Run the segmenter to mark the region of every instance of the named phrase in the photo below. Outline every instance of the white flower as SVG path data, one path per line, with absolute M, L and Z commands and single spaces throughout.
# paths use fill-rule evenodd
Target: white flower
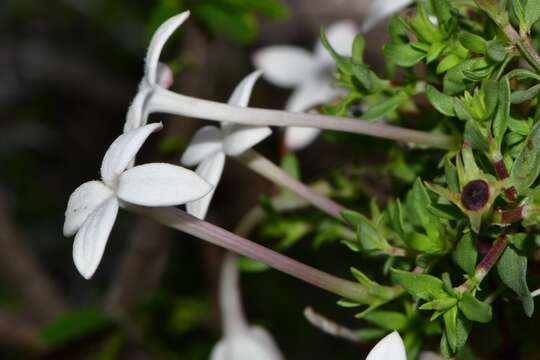
M 406 360 L 407 358 L 405 346 L 399 334 L 394 331 L 388 335 L 378 342 L 368 355 L 366 360 Z
M 334 86 L 334 79 L 335 63 L 319 40 L 312 53 L 300 47 L 288 46 L 273 46 L 261 49 L 254 54 L 253 60 L 255 67 L 263 71 L 263 76 L 274 85 L 285 88 L 293 88 L 294 90 L 286 105 L 286 110 L 294 112 L 304 112 L 315 106 L 328 102 L 343 94 L 343 90 Z M 352 21 L 340 21 L 329 26 L 326 31 L 329 42 L 340 55 L 350 56 L 353 41 L 359 30 Z M 310 144 L 320 133 L 319 129 L 292 127 L 285 130 L 285 145 L 292 150 L 298 150 Z
M 188 10 L 167 20 L 157 29 L 152 38 L 147 51 L 145 66 L 144 76 L 139 86 L 138 92 L 129 108 L 124 128 L 124 132 L 146 125 L 146 120 L 148 116 L 147 103 L 156 90 L 169 88 L 173 82 L 173 75 L 169 67 L 159 62 L 160 55 L 166 42 L 178 27 L 185 23 L 190 14 Z
M 220 289 L 220 300 L 222 320 L 224 325 L 224 336 L 215 346 L 210 356 L 210 360 L 283 360 L 284 358 L 275 342 L 269 333 L 261 327 L 249 326 L 246 321 L 242 310 L 241 297 L 238 282 L 238 270 L 236 266 L 236 256 L 227 253 L 223 266 Z
M 161 129 L 162 124 L 151 124 L 126 132 L 113 142 L 104 156 L 101 167 L 101 181 L 89 181 L 78 187 L 70 196 L 65 214 L 63 233 L 66 237 L 76 234 L 73 249 L 73 256 L 76 267 L 87 280 L 94 274 L 101 260 L 110 233 L 115 221 L 119 207 L 124 202 L 142 206 L 155 207 L 174 206 L 186 203 L 202 197 L 212 189 L 211 185 L 191 171 L 178 166 L 162 163 L 151 163 L 127 169 L 150 134 Z
M 207 126 L 200 129 L 195 135 L 182 157 L 181 162 L 184 166 L 197 166 L 196 173 L 213 185 L 215 189 L 219 182 L 223 171 L 226 156 L 238 156 L 262 141 L 272 133 L 269 127 L 248 126 L 229 123 L 222 123 L 220 128 L 213 126 Z M 229 100 L 229 104 L 243 107 L 247 106 L 255 83 L 261 73 L 257 71 L 250 74 L 239 83 Z M 201 219 L 205 219 L 210 202 L 214 193 L 214 189 L 208 194 L 200 199 L 186 205 L 188 213 Z
M 409 5 L 415 1 L 413 0 L 372 0 L 364 21 L 362 25 L 362 32 L 368 32 L 373 28 L 379 23 L 389 16 L 395 13 L 400 11 L 405 8 Z

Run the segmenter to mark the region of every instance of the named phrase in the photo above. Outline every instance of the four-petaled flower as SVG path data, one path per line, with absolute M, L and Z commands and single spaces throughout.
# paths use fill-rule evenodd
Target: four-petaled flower
M 167 20 L 157 29 L 152 38 L 146 55 L 144 75 L 139 86 L 138 92 L 128 110 L 126 121 L 124 127 L 124 132 L 146 125 L 149 111 L 148 107 L 150 101 L 157 91 L 169 88 L 173 82 L 173 76 L 172 72 L 167 65 L 159 62 L 160 55 L 166 42 L 178 27 L 179 27 L 188 19 L 190 12 L 186 11 Z
M 181 162 L 184 166 L 197 166 L 196 173 L 213 185 L 215 189 L 220 180 L 223 170 L 226 156 L 238 156 L 262 141 L 271 134 L 271 129 L 267 127 L 247 126 L 223 122 L 220 128 L 213 126 L 205 126 L 196 133 L 182 157 Z M 242 80 L 231 96 L 228 103 L 236 106 L 247 107 L 254 84 L 260 75 L 260 71 L 255 71 Z M 201 199 L 186 204 L 187 211 L 192 215 L 204 220 L 213 195 L 214 189 Z
M 334 86 L 335 80 L 333 74 L 335 70 L 335 63 L 320 41 L 318 41 L 313 53 L 299 47 L 285 45 L 279 46 L 272 46 L 261 49 L 254 54 L 253 60 L 255 67 L 263 71 L 263 76 L 274 85 L 285 88 L 293 88 L 294 90 L 286 105 L 286 110 L 294 112 L 304 112 L 316 106 L 332 100 L 344 94 L 344 90 Z M 329 42 L 338 53 L 345 56 L 350 56 L 353 41 L 358 32 L 356 25 L 350 21 L 341 21 L 329 26 L 326 31 Z M 285 145 L 292 150 L 298 150 L 310 144 L 320 133 L 319 129 L 291 127 L 285 131 Z
M 367 356 L 366 360 L 406 360 L 407 358 L 405 346 L 399 334 L 394 331 L 379 341 Z
M 76 234 L 73 249 L 73 256 L 76 267 L 87 280 L 94 274 L 102 258 L 107 241 L 115 221 L 119 207 L 123 202 L 141 206 L 154 207 L 174 206 L 184 204 L 202 197 L 212 190 L 212 186 L 193 172 L 178 166 L 162 163 L 151 163 L 127 169 L 150 134 L 162 128 L 162 124 L 154 123 L 126 132 L 114 141 L 105 154 L 101 167 L 101 181 L 89 181 L 78 187 L 70 196 L 67 207 L 63 232 L 66 237 Z

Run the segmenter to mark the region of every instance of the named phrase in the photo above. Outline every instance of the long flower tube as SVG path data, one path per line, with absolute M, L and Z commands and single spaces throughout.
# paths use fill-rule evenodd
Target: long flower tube
M 269 126 L 286 127 L 290 126 L 307 127 L 361 134 L 376 137 L 412 144 L 429 146 L 434 148 L 449 149 L 456 147 L 455 139 L 445 134 L 437 134 L 380 123 L 369 122 L 356 119 L 325 115 L 287 112 L 279 110 L 273 110 L 249 107 L 240 107 L 208 100 L 200 99 L 176 93 L 157 86 L 151 94 L 147 102 L 146 115 L 153 113 L 165 113 L 208 120 L 256 126 Z
M 343 221 L 342 212 L 346 209 L 328 197 L 315 191 L 308 186 L 287 174 L 284 170 L 254 150 L 249 150 L 236 158 L 240 162 L 253 171 L 265 177 L 275 183 L 293 192 L 315 207 L 338 220 Z
M 267 248 L 193 216 L 179 209 L 172 207 L 152 208 L 139 206 L 125 203 L 125 208 L 140 215 L 145 216 L 163 225 L 191 235 L 241 255 L 246 256 L 264 263 L 273 268 L 334 294 L 361 304 L 371 304 L 375 302 L 388 300 L 401 294 L 401 288 L 385 288 L 385 293 L 388 298 L 382 299 L 370 293 L 368 289 L 361 284 L 340 278 L 329 274 L 299 262 Z
M 162 24 L 155 33 L 150 43 L 148 50 L 145 72 L 139 91 L 129 109 L 126 124 L 126 130 L 145 125 L 150 114 L 155 113 L 166 113 L 202 119 L 256 126 L 271 126 L 286 127 L 293 126 L 350 132 L 443 149 L 450 149 L 455 147 L 453 138 L 443 134 L 436 134 L 398 127 L 381 123 L 375 123 L 354 119 L 314 114 L 294 113 L 283 111 L 242 107 L 191 97 L 176 93 L 166 89 L 170 82 L 160 78 L 159 65 L 159 57 L 166 42 L 176 29 L 182 25 L 188 18 L 190 13 L 186 11 L 169 19 Z M 170 76 L 162 76 L 166 79 Z

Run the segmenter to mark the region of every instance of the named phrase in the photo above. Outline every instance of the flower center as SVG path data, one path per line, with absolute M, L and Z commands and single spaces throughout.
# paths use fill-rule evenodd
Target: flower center
M 464 188 L 461 195 L 461 202 L 468 210 L 475 211 L 482 209 L 486 205 L 488 201 L 490 196 L 490 192 L 488 183 L 483 180 L 475 180 L 468 183 Z

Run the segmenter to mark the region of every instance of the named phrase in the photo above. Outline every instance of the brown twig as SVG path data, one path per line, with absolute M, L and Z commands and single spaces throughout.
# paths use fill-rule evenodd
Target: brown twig
M 68 307 L 59 289 L 52 279 L 50 278 L 45 270 L 25 245 L 25 240 L 14 224 L 9 211 L 4 197 L 0 193 L 0 262 L 1 276 L 19 293 L 23 302 L 28 308 L 36 319 L 42 321 L 48 321 L 53 319 L 65 311 Z

